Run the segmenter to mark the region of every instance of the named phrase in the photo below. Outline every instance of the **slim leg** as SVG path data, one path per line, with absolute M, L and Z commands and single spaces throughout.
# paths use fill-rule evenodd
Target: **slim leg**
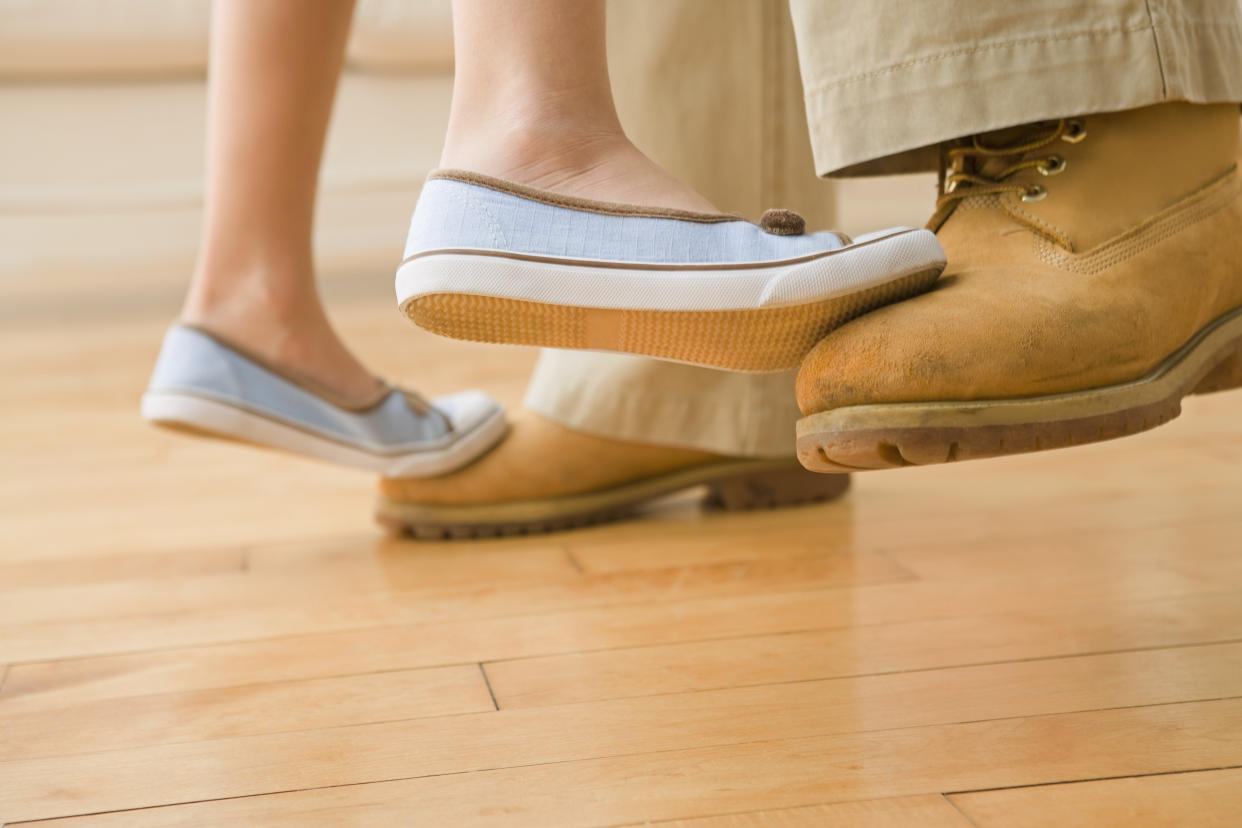
M 710 211 L 713 205 L 638 151 L 625 135 L 613 104 L 606 57 L 604 0 L 456 0 L 453 4 L 456 70 L 452 110 L 441 166 L 467 169 L 565 193 L 596 199 Z
M 276 362 L 306 374 L 349 396 L 365 397 L 374 390 L 376 381 L 345 347 L 331 327 L 315 287 L 311 239 L 319 167 L 352 12 L 354 0 L 323 0 L 309 13 L 303 0 L 216 0 L 213 13 L 209 81 L 207 187 L 202 245 L 181 317 L 242 344 Z

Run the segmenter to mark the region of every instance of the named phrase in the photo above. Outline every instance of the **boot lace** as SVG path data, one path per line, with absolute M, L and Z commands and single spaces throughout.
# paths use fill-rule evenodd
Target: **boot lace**
M 1015 193 L 1025 202 L 1036 202 L 1046 197 L 1048 191 L 1041 185 L 1007 181 L 1022 170 L 1034 169 L 1046 176 L 1056 175 L 1066 169 L 1066 159 L 1054 153 L 1025 157 L 1043 148 L 1050 148 L 1059 140 L 1075 144 L 1086 136 L 1086 130 L 1081 119 L 1063 119 L 1033 137 L 1017 142 L 992 146 L 985 145 L 978 135 L 972 137 L 969 144 L 941 149 L 937 207 L 938 212 L 964 198 L 981 195 Z M 984 174 L 980 169 L 987 160 L 1019 156 L 1022 160 Z

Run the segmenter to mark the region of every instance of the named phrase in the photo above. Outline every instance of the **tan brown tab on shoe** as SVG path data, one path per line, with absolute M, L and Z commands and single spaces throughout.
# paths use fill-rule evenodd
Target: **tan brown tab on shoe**
M 792 210 L 784 209 L 768 209 L 762 215 L 758 225 L 766 232 L 781 236 L 801 235 L 805 233 L 806 224 L 804 218 Z

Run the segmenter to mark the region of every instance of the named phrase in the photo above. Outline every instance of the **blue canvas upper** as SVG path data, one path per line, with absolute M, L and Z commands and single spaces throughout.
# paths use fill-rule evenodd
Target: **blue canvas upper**
M 374 405 L 359 411 L 341 408 L 273 372 L 206 333 L 193 328 L 177 325 L 168 330 L 147 391 L 154 392 L 181 392 L 231 404 L 371 452 L 384 453 L 408 452 L 440 446 L 453 439 L 447 417 L 452 419 L 456 402 L 469 403 L 464 394 L 437 399 L 437 409 L 422 414 L 412 409 L 404 393 L 395 388 Z
M 774 235 L 743 219 L 709 222 L 680 219 L 608 214 L 547 203 L 478 184 L 453 179 L 432 177 L 425 183 L 412 219 L 404 256 L 440 249 L 481 249 L 542 256 L 657 264 L 685 264 L 750 263 L 782 260 L 843 247 L 839 236 L 826 232 L 792 236 Z

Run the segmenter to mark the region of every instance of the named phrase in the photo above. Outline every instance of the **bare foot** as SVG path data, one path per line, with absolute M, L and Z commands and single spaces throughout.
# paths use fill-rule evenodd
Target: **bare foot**
M 201 327 L 256 354 L 264 359 L 329 390 L 346 402 L 360 404 L 373 399 L 382 384 L 346 347 L 333 328 L 316 295 L 274 296 L 269 285 L 294 283 L 314 284 L 309 276 L 301 280 L 273 280 L 247 275 L 210 279 L 195 279 L 194 285 L 228 286 L 225 295 L 205 295 L 205 289 L 192 290 L 182 311 L 181 320 Z
M 706 212 L 719 212 L 709 201 L 647 157 L 621 133 L 609 131 L 572 137 L 562 131 L 540 127 L 500 141 L 489 135 L 483 146 L 473 142 L 446 146 L 440 166 L 469 170 L 564 194 L 596 200 Z

